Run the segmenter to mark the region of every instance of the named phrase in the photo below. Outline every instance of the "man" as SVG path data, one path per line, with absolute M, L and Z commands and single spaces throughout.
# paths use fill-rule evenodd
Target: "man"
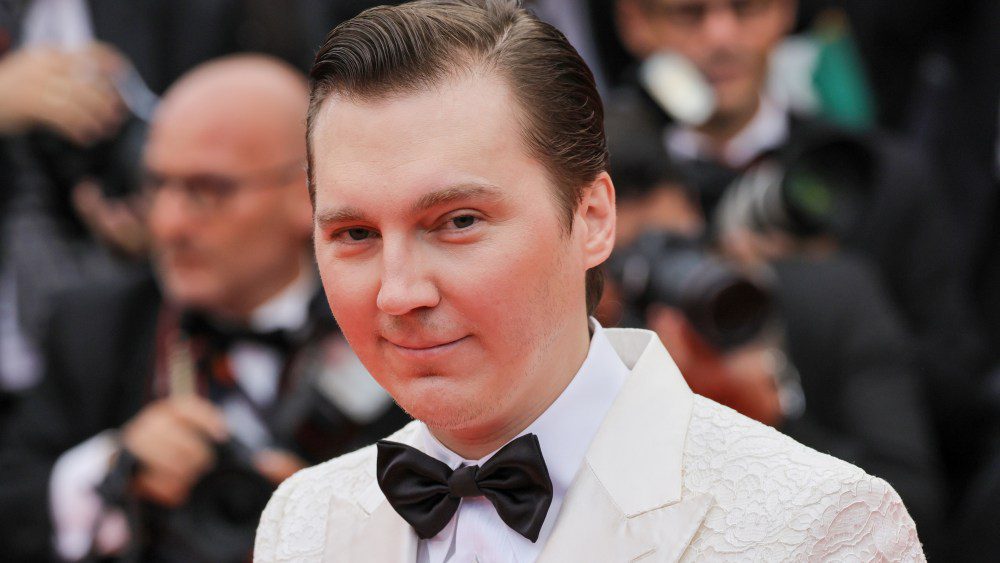
M 121 255 L 145 258 L 146 236 L 129 198 L 138 188 L 138 158 L 149 117 L 159 94 L 196 64 L 229 53 L 245 51 L 271 53 L 305 69 L 312 60 L 312 47 L 323 36 L 299 33 L 301 7 L 298 2 L 282 2 L 276 11 L 274 2 L 239 0 L 145 0 L 133 3 L 108 0 L 5 0 L 0 3 L 0 228 L 4 229 L 0 247 L 0 307 L 17 308 L 18 324 L 4 314 L 5 326 L 0 326 L 0 344 L 22 339 L 34 345 L 50 313 L 52 295 L 77 283 L 109 278 L 109 270 L 122 268 Z M 11 386 L 26 387 L 24 368 L 10 367 L 10 354 L 0 362 L 0 386 L 13 379 Z
M 849 465 L 807 449 L 777 433 L 691 393 L 652 332 L 605 330 L 587 319 L 601 292 L 594 273 L 614 246 L 614 190 L 608 174 L 601 102 L 589 70 L 562 35 L 509 1 L 436 0 L 373 10 L 340 26 L 327 37 L 313 69 L 309 141 L 317 260 L 333 313 L 363 363 L 404 409 L 418 420 L 384 442 L 298 474 L 277 490 L 262 518 L 254 551 L 257 561 L 600 561 L 722 558 L 771 560 L 846 557 L 921 560 L 923 555 L 912 522 L 891 487 Z
M 306 83 L 298 72 L 284 64 L 261 56 L 242 56 L 204 64 L 180 80 L 166 95 L 156 114 L 145 154 L 148 217 L 160 290 L 149 280 L 120 287 L 90 287 L 69 293 L 59 304 L 45 350 L 49 368 L 40 387 L 10 423 L 0 465 L 1 540 L 6 556 L 31 560 L 45 559 L 51 535 L 59 556 L 73 560 L 90 555 L 170 561 L 239 561 L 247 558 L 261 504 L 254 509 L 252 497 L 263 477 L 273 486 L 302 466 L 357 448 L 401 426 L 405 417 L 356 361 L 325 310 L 309 250 L 311 211 L 304 185 Z
M 907 329 L 916 336 L 919 371 L 927 393 L 953 493 L 959 493 L 969 480 L 970 471 L 981 462 L 979 405 L 984 395 L 979 375 L 982 347 L 963 280 L 963 266 L 957 259 L 966 254 L 960 245 L 954 220 L 928 158 L 897 139 L 876 132 L 858 136 L 875 158 L 871 195 L 855 225 L 838 235 L 841 246 L 872 261 Z M 716 100 L 713 113 L 703 125 L 667 124 L 664 113 L 656 108 L 638 110 L 664 125 L 667 151 L 700 179 L 699 186 L 709 221 L 717 222 L 715 203 L 733 179 L 760 159 L 790 157 L 803 147 L 845 134 L 820 120 L 791 113 L 766 88 L 770 55 L 794 25 L 796 0 L 715 1 L 711 0 L 618 0 L 622 38 L 638 58 L 662 51 L 677 53 L 693 63 L 708 82 Z
M 133 197 L 138 188 L 139 156 L 149 116 L 158 96 L 183 73 L 200 62 L 236 51 L 271 52 L 307 69 L 312 57 L 312 47 L 322 36 L 299 33 L 299 3 L 282 2 L 275 14 L 274 3 L 244 0 L 145 0 L 137 3 L 108 0 L 3 0 L 0 4 L 0 270 L 0 416 L 38 381 L 43 370 L 37 347 L 52 309 L 53 295 L 75 285 L 118 277 L 146 255 L 148 237 Z
M 943 489 L 926 406 L 913 359 L 913 342 L 875 269 L 858 256 L 841 251 L 826 232 L 776 238 L 770 246 L 720 247 L 728 253 L 722 264 L 762 275 L 773 298 L 774 315 L 757 337 L 736 347 L 705 330 L 706 320 L 726 319 L 724 327 L 737 334 L 751 316 L 699 314 L 702 298 L 722 296 L 716 276 L 680 273 L 719 271 L 706 265 L 718 251 L 709 236 L 697 200 L 662 147 L 661 132 L 611 112 L 605 118 L 617 198 L 617 238 L 609 269 L 629 284 L 622 299 L 604 299 L 639 311 L 620 326 L 642 326 L 657 332 L 693 391 L 776 428 L 805 445 L 850 462 L 888 481 L 903 499 L 920 530 L 926 551 L 930 533 L 942 523 Z M 629 248 L 621 246 L 643 229 L 676 234 L 681 236 L 649 235 Z M 739 311 L 754 311 L 751 298 L 743 297 Z
M 668 124 L 662 110 L 654 109 L 648 117 L 666 124 L 666 145 L 671 156 L 704 176 L 732 178 L 760 158 L 843 133 L 818 120 L 793 114 L 766 89 L 770 55 L 795 24 L 796 0 L 750 0 L 743 2 L 696 0 L 618 0 L 618 12 L 623 41 L 639 59 L 664 51 L 676 53 L 690 61 L 707 81 L 715 100 L 711 115 L 702 125 Z M 959 269 L 950 258 L 956 251 L 954 225 L 926 157 L 885 136 L 876 134 L 866 141 L 875 153 L 876 166 L 874 194 L 865 214 L 846 239 L 847 245 L 871 256 L 878 265 L 896 302 L 926 348 L 936 350 L 925 359 L 934 366 L 937 376 L 945 380 L 956 360 L 965 365 L 973 358 L 975 343 L 965 337 L 971 330 L 967 303 L 958 278 Z M 701 182 L 706 214 L 711 218 L 720 192 L 727 182 Z

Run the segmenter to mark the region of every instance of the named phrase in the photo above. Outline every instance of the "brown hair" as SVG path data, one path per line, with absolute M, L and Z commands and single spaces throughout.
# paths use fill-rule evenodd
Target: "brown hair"
M 603 106 L 591 71 L 562 33 L 522 8 L 518 0 L 421 0 L 394 7 L 382 6 L 370 9 L 332 29 L 318 53 L 310 74 L 311 93 L 307 124 L 310 133 L 321 105 L 331 94 L 361 100 L 399 96 L 423 90 L 459 73 L 475 69 L 491 71 L 507 81 L 518 103 L 518 119 L 527 149 L 545 167 L 555 188 L 554 195 L 563 214 L 565 232 L 571 231 L 573 215 L 585 188 L 608 166 Z M 603 291 L 603 272 L 593 267 L 586 275 L 587 311 L 591 315 Z M 309 193 L 315 203 L 312 142 L 308 143 Z

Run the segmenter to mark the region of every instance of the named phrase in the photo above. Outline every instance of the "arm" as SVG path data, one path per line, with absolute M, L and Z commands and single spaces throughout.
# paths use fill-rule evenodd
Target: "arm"
M 62 453 L 83 442 L 91 435 L 97 434 L 102 428 L 94 428 L 96 420 L 88 420 L 71 403 L 72 385 L 50 372 L 39 387 L 23 400 L 18 411 L 12 415 L 4 429 L 5 437 L 0 453 L 0 525 L 0 542 L 6 554 L 30 560 L 50 560 L 53 554 L 51 540 L 54 530 L 50 514 L 50 492 L 53 470 Z M 72 482 L 77 476 L 71 471 L 67 478 Z M 73 487 L 67 483 L 59 487 Z

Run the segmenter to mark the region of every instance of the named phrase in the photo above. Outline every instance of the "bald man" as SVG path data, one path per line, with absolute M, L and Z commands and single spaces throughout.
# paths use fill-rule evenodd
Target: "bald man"
M 258 56 L 240 56 L 207 63 L 189 73 L 168 91 L 154 118 L 144 158 L 155 279 L 77 290 L 60 300 L 46 351 L 50 370 L 38 391 L 9 426 L 0 458 L 0 539 L 5 559 L 43 560 L 55 553 L 67 560 L 108 555 L 160 561 L 241 561 L 247 559 L 260 509 L 251 501 L 303 466 L 357 448 L 402 425 L 407 420 L 361 366 L 330 319 L 310 255 L 311 209 L 304 178 L 306 89 L 305 78 L 284 64 Z

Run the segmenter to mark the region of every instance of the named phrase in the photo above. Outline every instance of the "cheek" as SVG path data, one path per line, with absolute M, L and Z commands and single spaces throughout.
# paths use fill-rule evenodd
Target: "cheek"
M 574 298 L 565 286 L 566 267 L 569 262 L 569 245 L 562 244 L 559 231 L 546 232 L 533 229 L 521 229 L 518 235 L 505 237 L 501 242 L 489 244 L 479 249 L 471 250 L 466 256 L 451 259 L 461 264 L 455 275 L 439 280 L 445 299 L 457 308 L 464 317 L 476 319 L 476 324 L 494 334 L 521 333 L 528 339 L 534 338 L 537 331 L 532 327 L 546 324 L 546 319 L 564 310 L 563 304 Z
M 216 232 L 214 237 L 206 237 L 206 241 L 214 253 L 220 265 L 230 272 L 241 272 L 248 277 L 272 273 L 281 268 L 289 261 L 289 256 L 297 252 L 299 241 L 292 236 L 289 224 L 261 213 L 234 219 Z
M 361 336 L 374 334 L 374 326 L 376 315 L 377 278 L 369 265 L 342 260 L 333 259 L 321 249 L 317 249 L 318 268 L 331 310 L 346 337 L 354 344 L 361 346 L 365 344 Z

